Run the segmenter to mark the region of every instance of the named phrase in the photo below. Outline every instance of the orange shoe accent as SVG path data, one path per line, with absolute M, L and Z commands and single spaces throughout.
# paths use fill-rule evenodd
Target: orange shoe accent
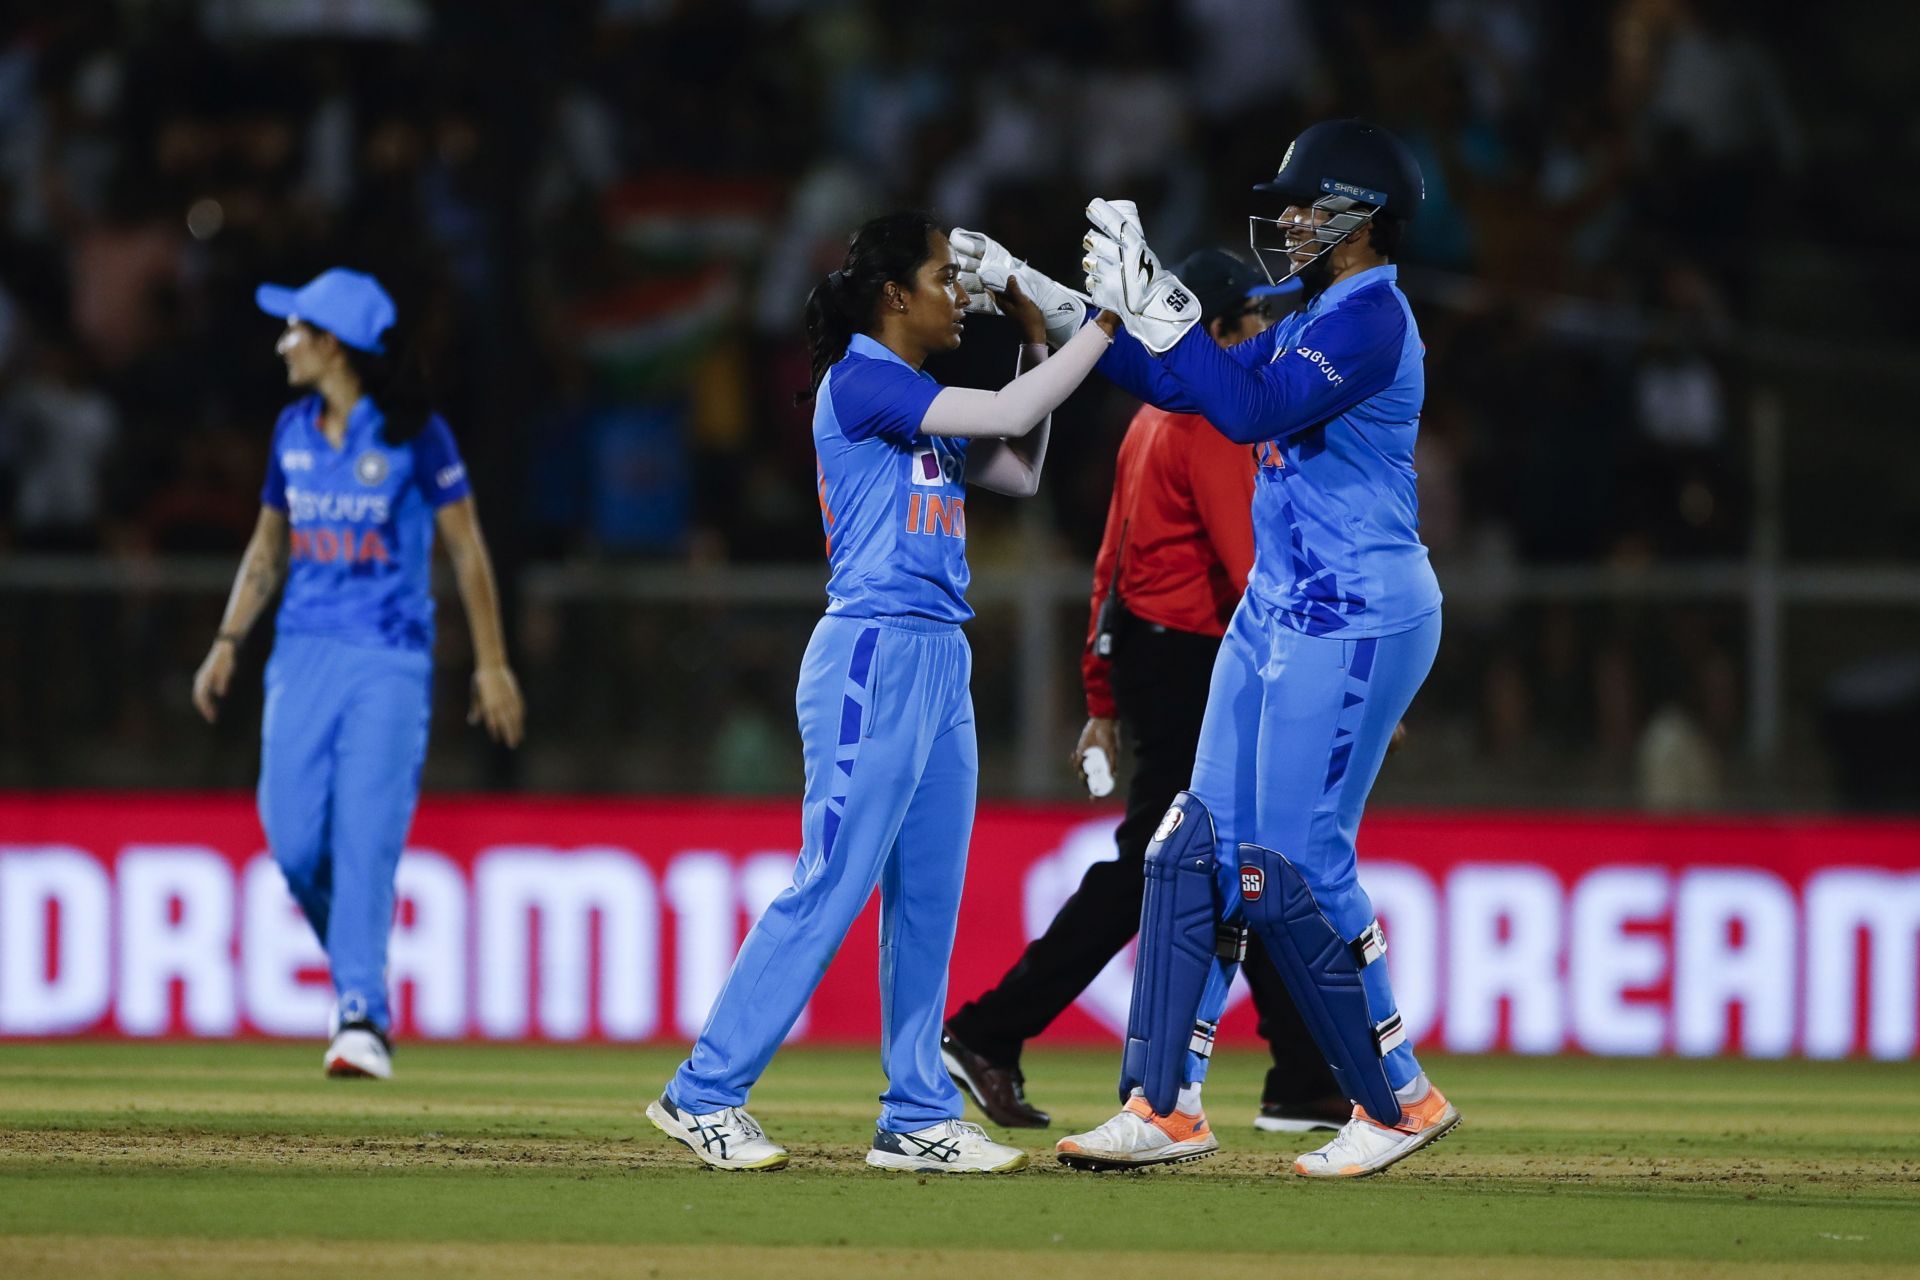
M 1127 1102 L 1123 1110 L 1133 1113 L 1149 1124 L 1165 1133 L 1175 1142 L 1184 1142 L 1203 1136 L 1209 1132 L 1204 1112 L 1191 1114 L 1177 1111 L 1168 1115 L 1156 1114 L 1144 1097 L 1133 1096 Z
M 1399 1125 L 1387 1125 L 1370 1116 L 1362 1106 L 1355 1104 L 1353 1118 L 1361 1119 L 1380 1127 L 1410 1134 L 1422 1133 L 1441 1123 L 1449 1110 L 1449 1103 L 1436 1087 L 1430 1085 L 1428 1093 L 1416 1103 L 1402 1105 L 1402 1115 Z

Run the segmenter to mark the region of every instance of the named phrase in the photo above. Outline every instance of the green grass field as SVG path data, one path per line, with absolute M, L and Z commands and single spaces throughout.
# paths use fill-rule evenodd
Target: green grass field
M 1034 1051 L 1027 1062 L 1035 1100 L 1055 1111 L 1055 1130 L 1010 1137 L 1037 1154 L 1032 1170 L 1005 1177 L 921 1178 L 868 1171 L 861 1163 L 881 1082 L 873 1051 L 785 1052 L 755 1094 L 755 1111 L 795 1158 L 781 1174 L 708 1172 L 646 1124 L 640 1110 L 676 1060 L 667 1050 L 403 1046 L 393 1083 L 325 1081 L 316 1045 L 0 1044 L 0 1277 L 340 1275 L 345 1276 L 825 1276 L 948 1273 L 989 1276 L 1273 1276 L 1375 1277 L 1920 1275 L 1920 1065 L 1433 1058 L 1428 1064 L 1467 1117 L 1458 1134 L 1380 1178 L 1348 1184 L 1308 1184 L 1285 1173 L 1298 1141 L 1251 1129 L 1260 1062 L 1223 1052 L 1209 1088 L 1209 1111 L 1226 1149 L 1209 1162 L 1133 1175 L 1068 1173 L 1048 1155 L 1052 1138 L 1110 1114 L 1115 1054 Z

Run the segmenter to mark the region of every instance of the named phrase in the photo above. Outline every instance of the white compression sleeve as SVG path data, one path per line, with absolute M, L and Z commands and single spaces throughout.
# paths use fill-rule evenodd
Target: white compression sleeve
M 1111 342 L 1099 324 L 1086 324 L 1052 357 L 1023 373 L 998 392 L 952 386 L 941 390 L 928 406 L 919 430 L 928 436 L 1007 438 L 1023 436 L 1053 411 L 1082 382 Z
M 1051 417 L 1048 413 L 1035 428 L 1019 438 L 977 440 L 968 459 L 967 482 L 998 492 L 1016 496 L 1031 496 L 1037 492 L 1050 438 Z M 1022 345 L 1016 361 L 1016 376 L 1048 359 L 1046 344 Z

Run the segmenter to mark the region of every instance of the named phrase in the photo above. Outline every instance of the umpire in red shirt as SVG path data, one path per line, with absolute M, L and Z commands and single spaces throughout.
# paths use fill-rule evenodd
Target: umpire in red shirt
M 1042 1032 L 1071 1003 L 1138 931 L 1146 850 L 1161 816 L 1190 780 L 1216 654 L 1255 558 L 1250 510 L 1257 468 L 1251 448 L 1230 441 L 1201 417 L 1143 406 L 1133 418 L 1119 451 L 1114 488 L 1094 575 L 1090 628 L 1082 666 L 1089 717 L 1072 757 L 1077 768 L 1096 746 L 1116 765 L 1123 736 L 1133 748 L 1133 771 L 1125 815 L 1116 832 L 1117 858 L 1095 864 L 1049 926 L 994 988 L 959 1009 L 946 1025 L 942 1048 L 948 1071 L 993 1122 L 1010 1127 L 1046 1127 L 1050 1117 L 1027 1103 L 1019 1060 L 1024 1041 Z M 1266 1080 L 1258 1127 L 1286 1131 L 1338 1128 L 1352 1112 L 1270 961 L 1251 938 L 1244 968 L 1275 1063 Z M 1200 300 L 1207 330 L 1223 348 L 1253 337 L 1269 325 L 1263 293 L 1274 292 L 1259 270 L 1220 250 L 1202 250 L 1181 263 L 1176 274 Z

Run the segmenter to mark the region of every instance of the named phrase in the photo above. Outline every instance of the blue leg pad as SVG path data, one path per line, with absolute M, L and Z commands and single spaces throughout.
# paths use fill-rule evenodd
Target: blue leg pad
M 1358 939 L 1344 939 L 1323 914 L 1304 878 L 1284 855 L 1251 843 L 1239 846 L 1241 897 L 1248 925 L 1260 939 L 1283 978 L 1304 1021 L 1347 1096 L 1362 1105 L 1373 1119 L 1388 1125 L 1399 1123 L 1402 1111 L 1385 1069 L 1384 1056 L 1406 1040 L 1398 1012 L 1391 1008 L 1376 1011 L 1370 1005 L 1362 976 L 1366 967 L 1383 959 L 1386 944 L 1376 921 L 1370 923 Z
M 1123 1102 L 1137 1085 L 1157 1113 L 1170 1114 L 1174 1109 L 1190 1049 L 1210 1053 L 1213 1028 L 1196 1025 L 1201 999 L 1221 944 L 1214 827 L 1206 807 L 1188 791 L 1176 796 L 1147 850 L 1139 945 L 1119 1093 Z

